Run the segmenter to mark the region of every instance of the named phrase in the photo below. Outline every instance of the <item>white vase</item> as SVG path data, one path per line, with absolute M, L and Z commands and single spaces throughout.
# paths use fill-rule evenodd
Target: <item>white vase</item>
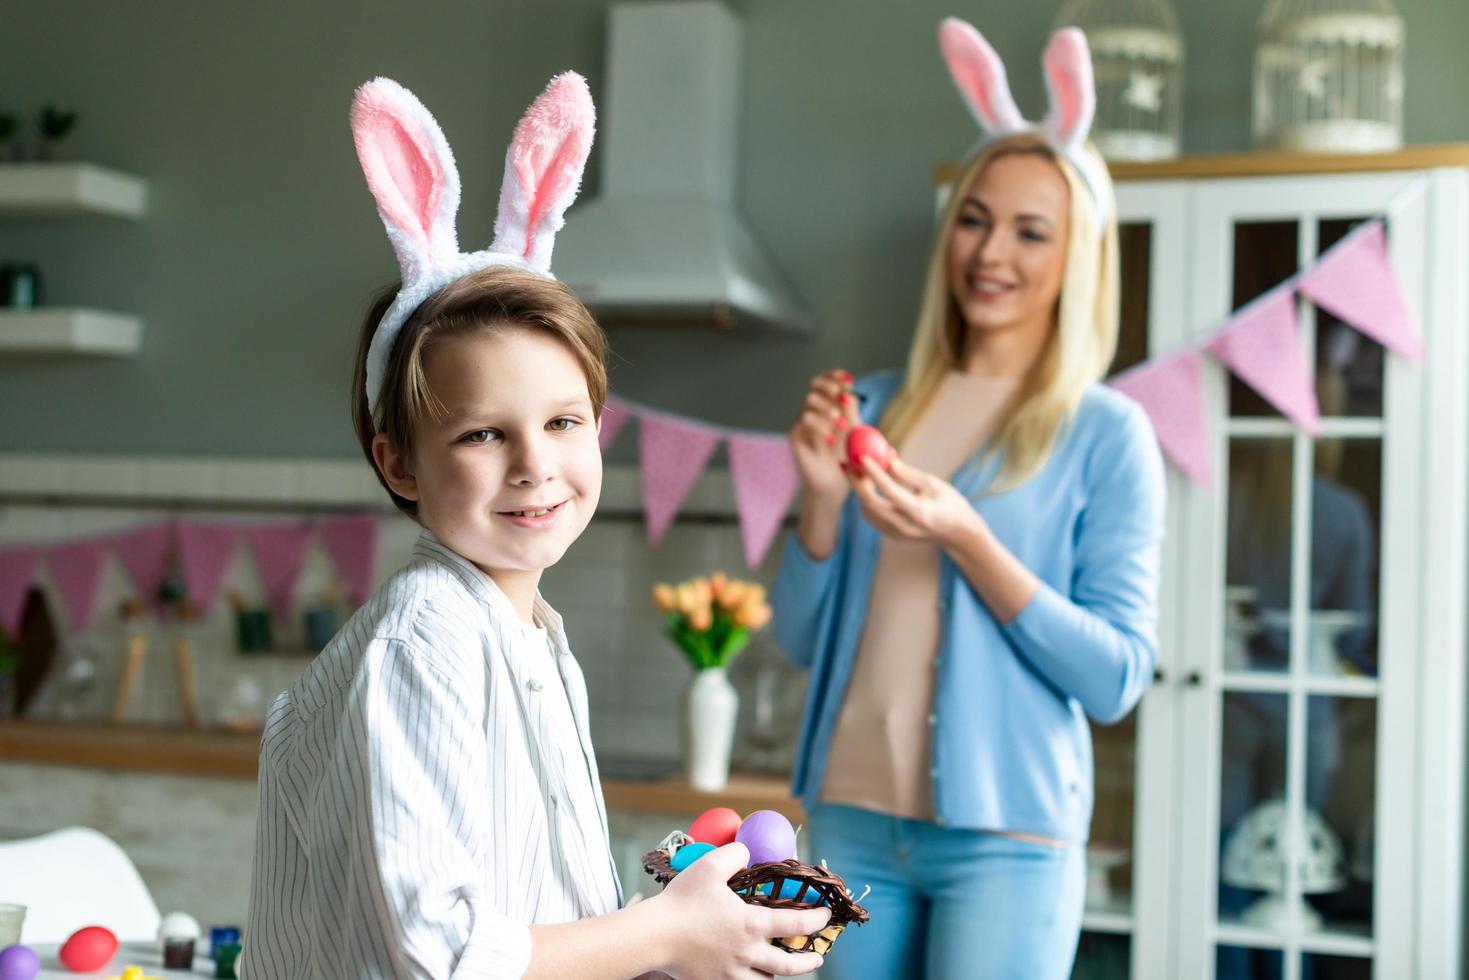
M 712 792 L 723 789 L 727 783 L 739 698 L 723 667 L 712 667 L 699 670 L 686 688 L 681 704 L 681 720 L 686 778 L 695 789 Z

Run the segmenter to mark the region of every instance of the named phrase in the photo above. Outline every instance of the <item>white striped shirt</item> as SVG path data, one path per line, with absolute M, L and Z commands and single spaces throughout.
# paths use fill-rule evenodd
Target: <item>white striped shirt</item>
M 546 637 L 520 621 L 508 600 L 489 577 L 424 531 L 410 563 L 392 576 L 272 707 L 262 741 L 259 814 L 242 974 L 247 980 L 319 977 L 521 977 L 530 962 L 530 924 L 564 922 L 609 913 L 621 905 L 600 784 L 589 735 L 585 681 L 567 646 L 560 617 L 537 595 L 534 614 Z

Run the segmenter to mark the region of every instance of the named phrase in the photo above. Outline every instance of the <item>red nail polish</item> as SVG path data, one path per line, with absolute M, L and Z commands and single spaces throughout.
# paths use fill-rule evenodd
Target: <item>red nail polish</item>
M 840 396 L 840 403 L 843 405 L 851 404 L 852 400 L 852 396 L 848 393 L 843 392 Z
M 829 434 L 826 438 L 826 444 L 830 446 L 834 445 L 835 441 L 835 434 Z

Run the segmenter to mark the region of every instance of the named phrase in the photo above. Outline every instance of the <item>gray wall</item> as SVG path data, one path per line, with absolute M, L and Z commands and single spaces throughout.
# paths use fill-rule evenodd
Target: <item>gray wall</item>
M 79 107 L 84 116 L 70 152 L 149 177 L 154 199 L 143 222 L 0 222 L 0 257 L 40 262 L 50 302 L 139 312 L 147 321 L 144 350 L 132 361 L 0 361 L 0 450 L 350 456 L 356 453 L 345 408 L 350 355 L 367 294 L 396 272 L 352 153 L 345 115 L 352 87 L 374 74 L 389 74 L 413 88 L 438 115 L 465 173 L 461 241 L 488 241 L 504 144 L 519 113 L 553 72 L 573 66 L 602 90 L 605 4 L 589 0 L 328 4 L 259 0 L 251 4 L 4 0 L 0 109 L 31 111 L 48 100 Z M 809 373 L 838 364 L 859 371 L 901 361 L 927 241 L 931 165 L 961 153 L 974 134 L 935 54 L 934 26 L 951 11 L 973 19 L 1009 59 L 1021 108 L 1038 113 L 1042 90 L 1037 62 L 1056 3 L 748 0 L 734 4 L 746 26 L 741 165 L 743 209 L 821 324 L 814 339 L 618 331 L 613 383 L 626 397 L 720 422 L 782 430 Z M 1187 35 L 1186 147 L 1193 152 L 1248 146 L 1249 66 L 1259 1 L 1176 0 Z M 1469 31 L 1469 4 L 1446 0 L 1397 0 L 1408 27 L 1406 136 L 1411 143 L 1469 140 L 1469 76 L 1460 51 Z M 425 7 L 439 15 L 427 22 L 406 12 Z M 597 188 L 595 152 L 586 187 Z

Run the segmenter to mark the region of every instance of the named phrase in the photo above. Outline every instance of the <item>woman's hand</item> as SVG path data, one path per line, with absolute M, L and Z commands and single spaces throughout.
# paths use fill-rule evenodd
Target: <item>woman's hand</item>
M 888 471 L 870 457 L 862 457 L 864 473 L 853 477 L 851 481 L 866 520 L 886 536 L 902 540 L 931 542 L 946 549 L 954 546 L 964 535 L 984 523 L 972 504 L 948 481 L 911 466 L 895 456 Z
M 964 496 L 950 482 L 910 466 L 896 457 L 889 472 L 869 458 L 863 458 L 864 476 L 852 480 L 864 517 L 885 536 L 901 540 L 932 542 L 949 554 L 968 583 L 1001 625 L 1013 621 L 1030 602 L 1040 585 L 1039 579 L 999 541 L 989 526 Z
M 788 433 L 800 476 L 808 494 L 821 498 L 841 500 L 848 491 L 848 483 L 841 467 L 846 433 L 860 422 L 855 395 L 851 391 L 852 375 L 842 370 L 831 370 L 812 378 L 799 418 Z
M 813 952 L 790 954 L 770 944 L 770 939 L 809 934 L 823 928 L 831 916 L 828 908 L 780 910 L 747 904 L 728 887 L 728 879 L 744 867 L 750 854 L 743 844 L 733 843 L 706 854 L 675 877 L 661 894 L 639 904 L 644 908 L 655 907 L 669 930 L 669 960 L 659 968 L 675 978 L 706 978 L 750 980 L 775 975 L 792 976 L 810 973 L 821 966 L 823 957 Z

